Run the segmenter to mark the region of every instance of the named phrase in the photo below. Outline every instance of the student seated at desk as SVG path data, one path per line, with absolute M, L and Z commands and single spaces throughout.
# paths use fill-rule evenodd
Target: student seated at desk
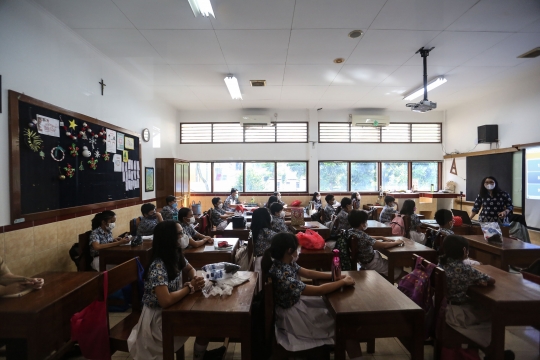
M 153 234 L 154 229 L 157 224 L 163 221 L 161 214 L 156 212 L 156 208 L 154 204 L 150 203 L 146 203 L 141 206 L 141 212 L 143 216 L 138 219 L 137 232 L 137 236 L 148 236 Z
M 391 240 L 381 236 L 370 236 L 364 232 L 368 227 L 368 213 L 362 210 L 352 210 L 348 216 L 348 221 L 351 227 L 348 233 L 350 241 L 357 241 L 358 245 L 358 252 L 357 261 L 364 268 L 368 270 L 374 270 L 383 275 L 388 277 L 388 260 L 382 257 L 378 250 L 402 245 L 404 240 Z M 402 268 L 396 268 L 394 271 L 395 280 L 400 278 L 403 272 Z
M 321 196 L 319 192 L 314 192 L 312 197 L 311 201 L 314 205 L 314 210 L 318 211 L 322 206 Z
M 12 274 L 6 265 L 3 259 L 0 256 L 0 298 L 3 296 L 17 294 L 29 288 L 36 289 L 41 289 L 44 283 L 44 279 L 40 278 L 30 278 L 19 276 Z
M 410 217 L 410 231 L 418 231 L 418 227 L 422 224 L 417 214 L 415 214 L 416 208 L 415 202 L 412 200 L 408 199 L 406 200 L 405 200 L 400 211 L 401 216 L 402 215 L 406 215 Z
M 352 205 L 353 209 L 360 209 L 361 201 L 361 195 L 357 192 L 353 192 L 351 196 Z
M 189 246 L 196 247 L 204 246 L 206 244 L 213 244 L 213 240 L 210 236 L 206 236 L 196 231 L 192 226 L 195 222 L 192 210 L 188 208 L 181 208 L 178 213 L 179 222 L 182 227 L 184 235 L 185 233 L 189 238 Z
M 306 285 L 299 278 L 331 280 L 331 274 L 306 269 L 299 266 L 296 262 L 300 254 L 299 244 L 295 234 L 279 233 L 272 238 L 271 247 L 265 251 L 263 263 L 264 272 L 270 275 L 272 279 L 275 308 L 275 324 L 276 342 L 289 351 L 301 351 L 325 345 L 333 345 L 335 341 L 335 321 L 321 296 L 337 290 L 344 286 L 354 285 L 354 280 L 349 276 L 342 275 L 340 279 L 318 286 Z M 362 353 L 358 342 L 353 340 L 347 340 L 346 349 L 351 360 L 361 359 Z
M 336 211 L 336 218 L 334 224 L 333 230 L 335 235 L 339 234 L 341 230 L 349 230 L 350 226 L 348 219 L 349 214 L 352 210 L 352 201 L 350 198 L 344 197 L 341 201 L 340 207 Z
M 239 197 L 238 190 L 232 187 L 230 195 L 225 200 L 223 208 L 227 211 L 229 211 L 234 212 L 235 208 L 235 205 L 240 203 L 238 199 Z
M 397 213 L 397 210 L 393 207 L 396 206 L 397 208 L 397 204 L 395 203 L 395 199 L 393 196 L 387 195 L 384 200 L 385 201 L 385 205 L 380 215 L 379 221 L 384 224 L 388 224 L 392 221 L 393 215 Z
M 436 221 L 439 226 L 439 230 L 437 233 L 437 235 L 442 233 L 445 236 L 454 235 L 454 232 L 452 230 L 454 223 L 453 215 L 451 211 L 447 209 L 440 209 L 435 213 L 434 217 Z M 480 265 L 481 263 L 477 261 L 471 259 L 467 257 L 464 261 L 465 264 L 472 265 Z
M 255 260 L 254 261 L 254 270 L 259 273 L 259 291 L 261 291 L 264 280 L 262 278 L 261 261 L 265 251 L 270 247 L 272 237 L 277 233 L 272 230 L 271 223 L 272 220 L 269 211 L 265 208 L 260 208 L 253 211 L 251 227 L 252 234 Z
M 214 207 L 212 211 L 212 224 L 216 225 L 216 230 L 224 230 L 227 225 L 227 220 L 232 216 L 234 216 L 234 212 L 228 212 L 223 209 L 223 204 L 221 201 L 220 197 L 215 197 L 211 200 Z
M 273 195 L 271 196 L 270 196 L 266 204 L 265 205 L 266 209 L 267 208 L 269 212 L 270 210 L 270 206 L 274 203 L 278 202 L 278 200 L 277 196 Z
M 333 220 L 333 217 L 335 213 L 335 210 L 333 206 L 335 204 L 335 200 L 334 195 L 330 194 L 326 195 L 325 200 L 327 204 L 324 209 L 325 216 L 326 222 L 329 222 Z
M 166 197 L 166 203 L 167 205 L 162 208 L 161 213 L 160 211 L 163 221 L 170 220 L 178 220 L 178 212 L 177 205 L 178 207 L 177 201 L 175 196 L 171 195 L 170 195 Z
M 130 240 L 127 236 L 123 238 L 118 237 L 113 239 L 112 231 L 115 227 L 116 217 L 115 212 L 107 210 L 95 215 L 91 222 L 92 230 L 89 238 L 90 254 L 93 258 L 91 266 L 94 270 L 99 271 L 99 250 L 117 246 L 128 243 Z
M 287 206 L 281 199 L 281 194 L 279 192 L 275 192 L 274 191 L 273 196 L 277 197 L 277 202 L 283 206 L 285 209 Z
M 138 323 L 133 329 L 127 341 L 131 357 L 136 360 L 163 359 L 162 309 L 171 306 L 186 297 L 202 289 L 205 283 L 204 278 L 196 276 L 196 271 L 188 262 L 183 255 L 182 251 L 178 246 L 178 239 L 181 232 L 181 225 L 174 221 L 166 221 L 158 224 L 154 230 L 152 260 L 145 272 L 144 281 L 144 292 L 142 300 L 143 308 Z M 196 338 L 194 346 L 193 359 L 219 359 L 225 351 L 224 347 L 205 354 L 208 343 L 207 339 Z M 174 352 L 178 351 L 188 338 L 176 336 L 174 340 Z
M 270 208 L 270 213 L 272 218 L 271 223 L 272 230 L 277 233 L 282 232 L 292 232 L 288 228 L 287 224 L 284 219 L 285 217 L 285 212 L 282 205 L 275 201 Z

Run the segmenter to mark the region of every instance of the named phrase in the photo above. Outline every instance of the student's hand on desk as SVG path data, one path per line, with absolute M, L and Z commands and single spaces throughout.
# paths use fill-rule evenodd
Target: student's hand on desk
M 214 243 L 214 239 L 209 237 L 205 237 L 206 243 L 211 245 L 212 244 Z
M 44 283 L 44 279 L 40 278 L 30 278 L 32 279 L 28 279 L 28 280 L 25 284 L 27 285 L 25 286 L 30 286 L 34 289 L 40 289 L 43 287 Z
M 129 243 L 130 239 L 127 237 L 123 237 L 125 238 L 119 238 L 119 240 L 117 241 L 119 244 L 120 245 Z
M 498 217 L 502 219 L 506 217 L 508 213 L 505 209 L 504 211 L 498 213 Z
M 342 279 L 346 287 L 347 286 L 351 286 L 355 284 L 355 281 L 351 276 L 347 275 L 342 275 L 341 281 Z
M 3 295 L 7 295 L 16 294 L 21 292 L 25 290 L 27 287 L 26 283 L 20 282 L 15 282 L 17 283 L 13 283 L 4 287 Z
M 205 283 L 205 281 L 203 277 L 195 276 L 190 282 L 193 287 L 194 287 L 195 291 L 199 291 L 200 290 L 204 287 Z

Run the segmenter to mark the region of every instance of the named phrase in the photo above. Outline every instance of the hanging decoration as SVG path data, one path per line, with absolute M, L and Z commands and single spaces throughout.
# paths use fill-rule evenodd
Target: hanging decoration
M 83 162 L 81 162 L 79 168 L 80 171 L 83 171 L 84 169 Z
M 87 146 L 83 146 L 82 151 L 82 155 L 87 158 L 91 156 L 91 152 L 89 151 Z
M 87 162 L 90 164 L 90 168 L 94 170 L 98 169 L 97 168 L 97 165 L 98 159 L 94 159 L 93 157 Z
M 72 178 L 74 176 L 75 170 L 76 169 L 72 168 L 71 163 L 70 165 L 68 162 L 67 167 L 64 167 L 64 171 L 65 171 L 67 176 L 70 178 Z
M 26 143 L 32 151 L 37 152 L 39 151 L 43 142 L 39 134 L 36 132 L 30 129 L 25 129 L 23 133 L 23 134 L 26 138 Z
M 104 160 L 105 161 L 109 161 L 110 157 L 110 154 L 106 152 L 102 155 L 102 156 Z
M 61 168 L 62 167 L 58 166 L 58 170 L 60 175 L 59 174 L 58 179 L 63 181 L 64 180 L 66 179 L 66 176 L 62 173 Z
M 90 137 L 94 136 L 93 135 L 93 130 L 90 128 L 88 126 L 86 122 L 84 122 L 81 129 L 79 133 L 79 138 L 81 138 L 84 140 L 88 140 L 87 132 Z
M 96 158 L 99 158 L 101 156 L 99 150 L 95 150 L 94 154 Z
M 69 121 L 71 122 L 70 123 L 69 128 L 75 130 L 76 130 L 77 125 L 74 119 L 73 119 Z
M 60 118 L 59 121 L 59 125 L 60 127 L 64 127 L 64 123 L 60 114 L 59 117 Z
M 104 144 L 107 140 L 107 135 L 106 130 L 102 127 L 101 131 L 99 133 L 99 137 L 103 138 L 102 139 L 102 141 Z
M 73 140 L 77 141 L 77 136 L 75 136 L 75 133 L 70 130 L 72 127 L 75 132 L 75 127 L 77 126 L 74 119 L 72 120 L 70 120 L 70 124 L 69 127 L 65 125 L 60 115 L 59 127 L 60 125 L 65 131 L 66 136 Z
M 65 150 L 59 145 L 57 146 L 52 148 L 51 151 L 51 156 L 55 161 L 59 162 L 64 160 L 65 156 Z M 59 157 L 59 152 L 61 152 L 61 157 Z
M 89 139 L 89 142 L 92 146 L 92 150 L 94 150 L 96 143 L 96 138 L 93 137 Z
M 42 149 L 39 153 L 39 155 L 42 159 L 43 161 L 45 158 L 45 154 Z
M 34 119 L 28 124 L 30 128 L 34 128 L 37 124 L 38 123 L 36 119 Z
M 69 147 L 70 153 L 70 155 L 74 157 L 78 156 L 78 152 L 79 148 L 77 147 L 75 143 L 74 143 Z

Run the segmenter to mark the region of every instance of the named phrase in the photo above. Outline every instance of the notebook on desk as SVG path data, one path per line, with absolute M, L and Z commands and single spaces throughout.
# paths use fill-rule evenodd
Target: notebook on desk
M 463 224 L 470 225 L 479 225 L 479 222 L 475 220 L 476 221 L 472 221 L 469 216 L 467 212 L 465 211 L 455 209 L 451 209 L 452 212 L 454 216 L 458 216 L 462 218 Z

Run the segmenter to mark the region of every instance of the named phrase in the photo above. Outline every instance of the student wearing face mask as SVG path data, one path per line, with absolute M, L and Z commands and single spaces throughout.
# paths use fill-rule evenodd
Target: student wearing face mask
M 357 209 L 356 210 L 360 209 L 361 201 L 361 195 L 357 192 L 353 192 L 351 195 L 352 205 L 353 209 Z
M 497 222 L 501 221 L 511 213 L 513 209 L 513 205 L 510 195 L 506 192 L 499 188 L 499 185 L 496 179 L 492 176 L 488 176 L 483 179 L 480 185 L 479 193 L 474 203 L 470 218 L 474 218 L 480 211 L 479 220 L 481 222 Z
M 321 196 L 319 192 L 314 192 L 311 200 L 314 205 L 314 208 L 317 212 L 322 206 Z
M 251 227 L 254 251 L 254 270 L 259 273 L 259 291 L 261 291 L 263 282 L 261 266 L 261 261 L 265 251 L 270 247 L 272 237 L 277 234 L 272 229 L 271 225 L 272 219 L 270 213 L 264 208 L 260 208 L 253 211 Z
M 292 233 L 288 228 L 287 224 L 284 219 L 285 219 L 285 212 L 282 205 L 275 201 L 270 207 L 270 213 L 272 218 L 271 225 L 273 231 L 277 233 L 281 232 Z
M 336 215 L 337 215 L 336 219 L 334 223 L 334 234 L 338 235 L 341 230 L 348 230 L 350 227 L 349 223 L 348 218 L 349 213 L 353 210 L 352 205 L 352 199 L 345 197 L 341 201 L 341 205 L 336 211 Z
M 421 224 L 421 222 L 417 214 L 415 214 L 416 210 L 416 206 L 414 201 L 410 199 L 406 199 L 408 200 L 405 200 L 400 211 L 401 216 L 402 215 L 406 215 L 410 217 L 410 231 L 418 231 L 418 229 Z
M 92 220 L 92 230 L 89 243 L 90 247 L 90 253 L 93 258 L 91 266 L 94 270 L 99 271 L 99 250 L 116 246 L 128 243 L 130 241 L 127 236 L 122 238 L 121 237 L 113 238 L 112 231 L 115 227 L 116 217 L 115 212 L 107 210 L 100 213 L 96 214 Z
M 206 244 L 213 244 L 213 240 L 210 236 L 206 236 L 196 231 L 192 226 L 195 222 L 192 210 L 188 208 L 181 208 L 178 213 L 178 220 L 182 227 L 183 233 L 189 237 L 189 245 L 193 247 L 198 247 L 203 246 Z
M 234 216 L 234 212 L 228 212 L 223 209 L 223 204 L 218 196 L 212 199 L 212 203 L 214 207 L 211 212 L 212 216 L 211 220 L 213 225 L 215 225 L 217 230 L 224 230 L 227 225 L 227 221 L 230 217 Z
M 385 201 L 385 205 L 382 211 L 381 212 L 379 220 L 382 223 L 387 224 L 391 222 L 394 214 L 398 213 L 396 212 L 398 211 L 394 208 L 398 206 L 395 202 L 395 198 L 389 195 L 387 195 L 384 200 Z
M 171 195 L 170 195 L 166 197 L 166 203 L 167 205 L 163 207 L 160 213 L 161 213 L 162 218 L 164 221 L 171 220 L 177 220 L 178 218 L 178 212 L 177 205 L 178 207 L 177 201 L 175 196 Z
M 335 204 L 335 200 L 334 195 L 329 194 L 325 196 L 325 200 L 327 204 L 324 209 L 325 216 L 325 220 L 328 222 L 331 221 L 335 213 L 335 210 L 333 206 Z
M 279 192 L 275 192 L 274 191 L 273 196 L 277 197 L 277 202 L 283 206 L 285 208 L 288 206 L 282 201 L 281 194 Z
M 240 204 L 238 190 L 234 188 L 232 188 L 230 194 L 226 199 L 224 203 L 223 207 L 226 211 L 230 211 L 234 212 L 236 204 Z
M 434 217 L 436 221 L 439 226 L 439 230 L 437 233 L 437 235 L 442 233 L 445 236 L 455 235 L 452 230 L 454 223 L 453 215 L 451 211 L 447 209 L 440 209 L 435 213 Z M 480 262 L 468 258 L 468 252 L 466 258 L 462 261 L 466 264 L 471 265 L 480 265 Z
M 137 229 L 137 236 L 146 236 L 153 235 L 154 228 L 158 223 L 164 221 L 160 213 L 156 212 L 156 208 L 154 204 L 150 203 L 146 203 L 141 206 L 141 212 L 143 216 L 139 219 L 139 223 Z

